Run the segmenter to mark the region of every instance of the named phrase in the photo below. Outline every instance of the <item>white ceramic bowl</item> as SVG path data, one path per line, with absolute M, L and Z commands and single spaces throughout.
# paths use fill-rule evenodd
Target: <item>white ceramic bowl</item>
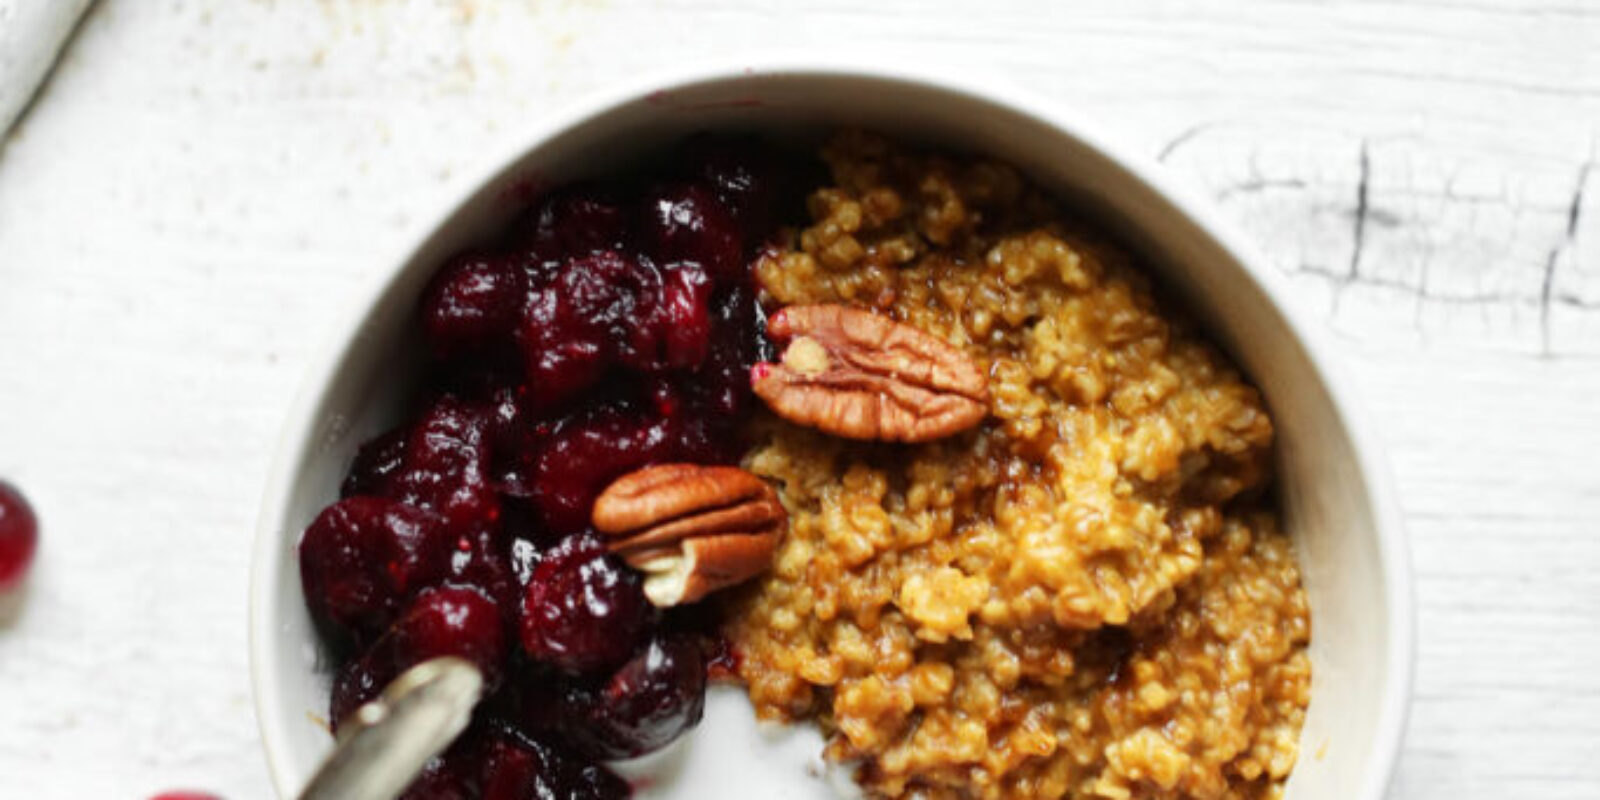
M 1287 527 L 1296 541 L 1313 615 L 1313 696 L 1288 794 L 1289 800 L 1380 800 L 1398 749 L 1408 702 L 1412 649 L 1412 612 L 1405 546 L 1382 456 L 1329 358 L 1315 318 L 1297 313 L 1279 276 L 1213 210 L 1174 187 L 1149 160 L 1124 153 L 1052 102 L 970 77 L 938 76 L 920 68 L 807 62 L 704 69 L 613 92 L 538 122 L 461 197 L 448 199 L 430 230 L 394 258 L 380 282 L 345 317 L 334 341 L 319 355 L 287 423 L 265 495 L 254 562 L 250 629 L 256 706 L 272 775 L 281 795 L 293 795 L 332 743 L 312 718 L 325 710 L 330 675 L 318 665 L 314 635 L 300 589 L 294 549 L 301 531 L 334 494 L 359 442 L 397 421 L 397 400 L 411 373 L 409 322 L 421 287 L 444 256 L 498 228 L 515 209 L 516 189 L 611 170 L 694 131 L 739 129 L 786 136 L 816 134 L 838 124 L 865 126 L 907 139 L 1002 157 L 1097 220 L 1140 253 L 1261 387 L 1275 417 Z M 641 797 L 748 798 L 825 798 L 833 795 L 816 767 L 820 738 L 806 730 L 758 730 L 742 697 L 728 689 L 710 697 L 705 723 L 665 753 L 628 769 L 649 774 Z

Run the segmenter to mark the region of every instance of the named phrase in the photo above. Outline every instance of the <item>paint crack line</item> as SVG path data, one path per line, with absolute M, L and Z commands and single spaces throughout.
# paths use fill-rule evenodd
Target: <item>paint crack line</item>
M 1551 353 L 1551 340 L 1550 321 L 1556 273 L 1561 256 L 1574 245 L 1583 208 L 1583 201 L 1589 175 L 1595 163 L 1591 145 L 1591 157 L 1580 165 L 1571 199 L 1567 211 L 1566 226 L 1561 240 L 1549 251 L 1544 268 L 1541 285 L 1540 297 L 1541 355 L 1548 357 Z

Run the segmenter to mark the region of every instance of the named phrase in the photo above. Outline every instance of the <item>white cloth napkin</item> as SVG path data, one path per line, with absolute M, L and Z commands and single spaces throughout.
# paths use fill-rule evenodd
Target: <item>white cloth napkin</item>
M 38 89 L 80 17 L 92 0 L 0 0 L 0 138 L 7 132 Z

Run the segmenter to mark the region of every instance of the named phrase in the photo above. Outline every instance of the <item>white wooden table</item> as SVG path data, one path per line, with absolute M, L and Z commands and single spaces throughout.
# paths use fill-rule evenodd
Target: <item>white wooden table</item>
M 249 695 L 244 631 L 248 554 L 263 474 L 290 397 L 331 316 L 376 274 L 373 254 L 418 229 L 420 212 L 494 141 L 560 102 L 641 71 L 709 53 L 846 44 L 947 63 L 984 65 L 1078 107 L 1212 197 L 1256 238 L 1330 328 L 1387 437 L 1415 552 L 1420 634 L 1413 719 L 1393 798 L 1595 800 L 1600 791 L 1600 202 L 1600 5 L 1580 0 L 1227 4 L 1199 13 L 1124 3 L 817 2 L 501 2 L 101 0 L 33 109 L 0 152 L 0 471 L 30 493 L 45 523 L 42 556 L 23 604 L 0 615 L 0 798 L 139 798 L 175 785 L 208 788 L 239 800 L 269 795 Z

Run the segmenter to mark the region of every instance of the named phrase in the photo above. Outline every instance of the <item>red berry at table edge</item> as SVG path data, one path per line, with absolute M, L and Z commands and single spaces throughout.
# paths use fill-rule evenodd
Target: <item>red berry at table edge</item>
M 21 493 L 11 484 L 0 480 L 0 592 L 9 591 L 21 583 L 33 560 L 37 546 L 38 536 L 37 520 L 31 507 Z

